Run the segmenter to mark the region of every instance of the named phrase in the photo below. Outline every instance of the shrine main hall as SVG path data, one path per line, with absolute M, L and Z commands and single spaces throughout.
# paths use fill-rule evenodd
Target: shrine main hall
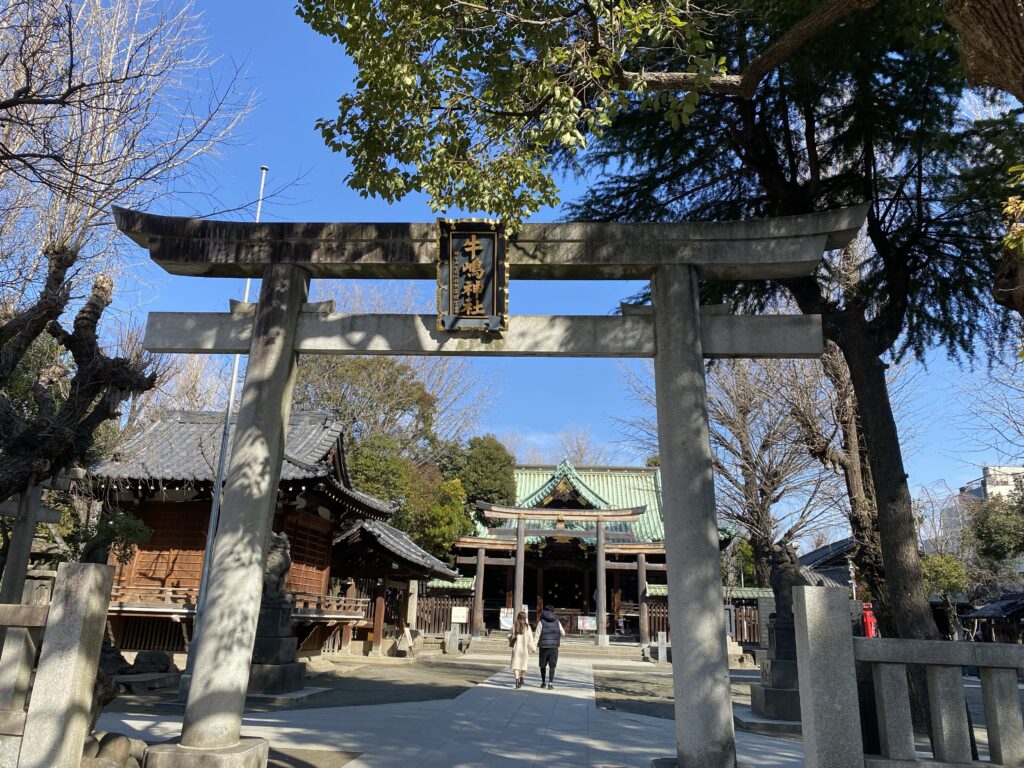
M 471 595 L 468 623 L 474 637 L 510 626 L 517 605 L 529 612 L 531 625 L 545 605 L 553 606 L 568 634 L 593 634 L 601 645 L 612 635 L 630 635 L 648 643 L 652 629 L 666 628 L 667 616 L 651 617 L 651 610 L 665 612 L 665 601 L 648 601 L 648 586 L 665 587 L 666 575 L 660 470 L 655 467 L 575 467 L 566 460 L 555 466 L 520 465 L 515 472 L 517 498 L 514 507 L 479 503 L 481 517 L 474 534 L 455 541 L 455 562 L 461 577 L 452 585 L 432 581 L 430 595 Z M 730 539 L 724 529 L 719 535 L 723 547 Z

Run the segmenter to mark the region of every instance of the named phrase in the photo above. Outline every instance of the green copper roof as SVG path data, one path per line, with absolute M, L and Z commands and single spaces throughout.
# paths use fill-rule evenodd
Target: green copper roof
M 567 460 L 556 466 L 529 466 L 516 468 L 517 506 L 532 507 L 542 502 L 564 478 L 581 497 L 588 500 L 596 509 L 614 509 L 646 506 L 646 511 L 637 522 L 613 524 L 633 531 L 638 542 L 662 541 L 665 537 L 661 514 L 660 474 L 658 468 L 638 467 L 610 467 L 574 468 Z
M 464 590 L 468 591 L 474 589 L 474 577 L 470 576 L 469 577 L 461 576 L 451 581 L 440 579 L 432 579 L 427 582 L 427 587 L 432 589 L 455 590 Z

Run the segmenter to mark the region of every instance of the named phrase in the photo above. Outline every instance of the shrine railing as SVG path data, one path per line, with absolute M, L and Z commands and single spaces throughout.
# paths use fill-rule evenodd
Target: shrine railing
M 110 607 L 111 613 L 181 615 L 189 615 L 195 612 L 199 589 L 194 587 L 148 585 L 131 585 L 117 584 L 112 589 Z M 293 605 L 293 618 L 304 619 L 337 619 L 344 618 L 361 619 L 366 617 L 369 601 L 364 598 L 337 596 L 329 596 L 305 592 L 286 592 L 285 596 Z
M 1016 670 L 1024 667 L 1024 646 L 1013 644 L 858 638 L 853 637 L 846 590 L 820 587 L 796 587 L 794 592 L 801 715 L 807 768 L 911 768 L 915 766 L 938 768 L 980 765 L 1018 766 L 1024 764 L 1024 729 Z M 921 753 L 913 731 L 907 665 L 919 665 L 925 668 L 932 728 L 932 753 Z M 855 665 L 859 662 L 871 664 L 880 755 L 864 754 Z M 963 668 L 978 667 L 986 739 L 978 739 L 979 747 L 987 742 L 989 763 L 972 760 L 971 734 L 964 693 Z
M 286 594 L 293 606 L 293 617 L 303 618 L 307 617 L 328 618 L 364 618 L 367 614 L 369 600 L 365 598 L 338 596 L 327 596 L 303 592 L 287 592 Z

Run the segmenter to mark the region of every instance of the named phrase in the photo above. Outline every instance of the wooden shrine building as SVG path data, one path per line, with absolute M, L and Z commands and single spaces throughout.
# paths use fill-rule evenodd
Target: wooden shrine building
M 290 420 L 272 530 L 288 536 L 292 561 L 285 588 L 292 605 L 293 630 L 300 638 L 300 651 L 341 650 L 355 635 L 379 651 L 386 617 L 380 606 L 390 589 L 391 603 L 404 603 L 410 578 L 452 579 L 455 574 L 386 523 L 396 507 L 355 490 L 346 469 L 340 420 L 331 412 L 294 412 Z M 211 412 L 169 412 L 122 445 L 109 460 L 100 462 L 89 471 L 103 504 L 129 510 L 151 530 L 150 536 L 136 548 L 130 561 L 117 567 L 108 622 L 114 643 L 126 650 L 158 649 L 169 651 L 186 651 L 191 638 L 201 576 L 224 414 Z M 357 559 L 347 560 L 357 530 L 373 530 Z M 390 579 L 385 583 L 366 571 L 372 558 L 377 568 L 387 568 Z
M 544 605 L 553 605 L 568 633 L 595 633 L 599 645 L 607 642 L 608 634 L 631 634 L 648 643 L 650 622 L 646 594 L 648 584 L 665 584 L 666 572 L 659 469 L 647 467 L 573 467 L 567 460 L 556 466 L 524 466 L 516 469 L 517 500 L 514 507 L 479 505 L 490 525 L 478 525 L 476 534 L 455 541 L 459 573 L 473 573 L 472 634 L 478 636 L 508 624 L 517 605 L 526 606 L 532 623 Z M 727 545 L 729 537 L 720 531 L 720 539 Z M 445 592 L 441 585 L 431 593 Z

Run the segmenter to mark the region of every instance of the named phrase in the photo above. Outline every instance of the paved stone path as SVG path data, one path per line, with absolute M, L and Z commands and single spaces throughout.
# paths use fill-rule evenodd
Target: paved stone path
M 361 756 L 345 764 L 345 768 L 567 768 L 649 768 L 652 758 L 674 755 L 674 723 L 669 720 L 600 709 L 595 703 L 591 660 L 561 659 L 554 691 L 540 690 L 537 672 L 529 673 L 525 687 L 515 691 L 509 671 L 499 672 L 482 683 L 450 700 L 310 709 L 291 709 L 268 713 L 249 713 L 243 721 L 243 735 L 267 737 L 275 747 L 355 752 Z M 803 768 L 801 744 L 738 731 L 737 738 L 740 764 L 768 768 Z M 101 718 L 98 729 L 119 731 L 152 742 L 176 737 L 180 728 L 180 717 L 110 712 Z

